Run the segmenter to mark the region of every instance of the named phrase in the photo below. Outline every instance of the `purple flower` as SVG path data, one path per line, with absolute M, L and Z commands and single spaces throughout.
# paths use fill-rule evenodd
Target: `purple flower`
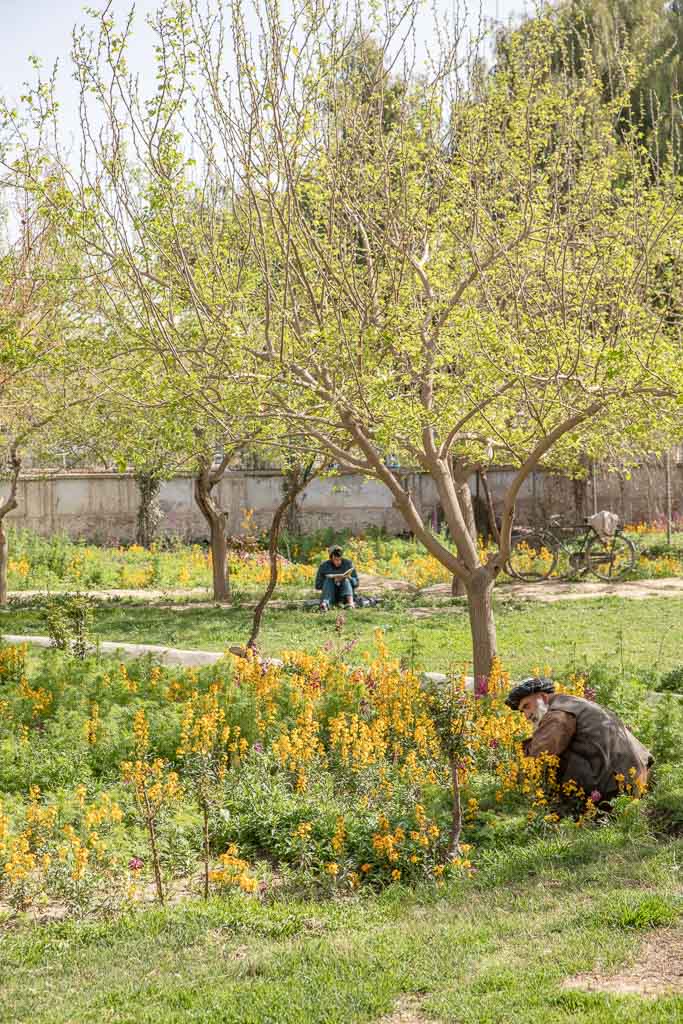
M 490 740 L 489 744 L 490 748 L 495 749 L 499 746 L 499 740 L 494 738 Z
M 584 687 L 584 697 L 586 700 L 593 701 L 595 700 L 596 694 L 595 690 L 591 687 Z
M 602 799 L 602 794 L 599 790 L 595 789 L 590 793 L 590 799 L 594 804 L 598 804 Z
M 135 871 L 140 870 L 144 866 L 144 862 L 141 858 L 137 857 L 132 857 L 129 862 L 128 866 L 130 870 Z
M 256 741 L 252 746 L 253 751 L 257 753 L 262 753 L 263 751 L 263 746 L 260 742 Z

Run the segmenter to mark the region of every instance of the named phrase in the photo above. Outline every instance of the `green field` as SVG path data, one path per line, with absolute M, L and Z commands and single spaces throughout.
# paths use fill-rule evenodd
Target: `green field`
M 138 545 L 110 547 L 70 539 L 67 535 L 40 536 L 27 530 L 9 530 L 9 590 L 14 591 L 112 590 L 161 590 L 174 594 L 204 589 L 208 598 L 211 584 L 211 557 L 206 544 L 188 544 L 170 537 L 146 549 Z M 300 600 L 314 595 L 313 584 L 317 567 L 326 556 L 329 543 L 341 542 L 360 573 L 404 581 L 419 590 L 433 584 L 451 582 L 449 573 L 418 541 L 392 536 L 370 529 L 359 537 L 329 529 L 305 536 L 281 538 L 279 578 L 276 597 Z M 683 532 L 673 533 L 670 546 L 662 529 L 642 525 L 629 532 L 639 558 L 625 579 L 674 577 L 683 575 Z M 267 535 L 258 536 L 252 534 L 233 541 L 239 545 L 229 552 L 228 565 L 235 600 L 258 598 L 268 580 Z M 512 579 L 504 574 L 498 582 L 503 586 Z M 440 540 L 449 548 L 452 544 L 441 535 Z
M 515 676 L 548 665 L 556 672 L 602 661 L 620 674 L 627 670 L 663 672 L 683 662 L 679 638 L 683 624 L 683 597 L 644 599 L 600 598 L 543 604 L 530 601 L 498 601 L 495 605 L 499 652 L 505 666 Z M 357 609 L 345 615 L 339 635 L 337 617 L 292 609 L 270 608 L 265 614 L 260 643 L 265 654 L 277 655 L 284 649 L 300 649 L 312 652 L 329 642 L 358 640 L 357 648 L 347 656 L 355 659 L 370 645 L 375 629 L 382 628 L 395 656 L 408 656 L 429 671 L 463 666 L 470 658 L 470 635 L 466 606 L 461 602 L 416 611 L 395 596 L 387 607 Z M 249 609 L 186 605 L 182 608 L 117 601 L 97 603 L 93 631 L 101 639 L 221 651 L 234 644 L 246 642 L 252 617 Z M 46 634 L 45 612 L 40 604 L 14 605 L 0 611 L 0 634 Z
M 223 663 L 196 673 L 156 669 L 144 660 L 123 670 L 110 657 L 81 662 L 57 652 L 30 652 L 23 668 L 0 645 L 0 841 L 7 866 L 0 870 L 0 1020 L 19 1024 L 421 1024 L 676 1024 L 683 1021 L 683 991 L 652 997 L 566 987 L 566 980 L 593 971 L 608 978 L 641 961 L 647 941 L 682 943 L 683 717 L 675 696 L 653 701 L 649 692 L 663 674 L 679 666 L 683 598 L 496 601 L 499 650 L 512 678 L 539 667 L 565 679 L 582 670 L 600 701 L 614 708 L 655 752 L 657 767 L 652 793 L 636 803 L 624 798 L 611 821 L 552 822 L 519 791 L 498 791 L 488 736 L 507 735 L 499 703 L 480 727 L 484 742 L 473 758 L 462 800 L 474 808 L 463 833 L 472 863 L 440 875 L 449 818 L 448 785 L 423 781 L 433 755 L 419 754 L 422 775 L 404 777 L 402 764 L 410 745 L 355 774 L 339 760 L 332 741 L 332 718 L 345 708 L 362 719 L 373 706 L 402 744 L 402 725 L 423 700 L 390 661 L 398 656 L 407 668 L 466 669 L 470 642 L 466 606 L 450 599 L 428 605 L 392 594 L 385 605 L 336 616 L 283 607 L 268 609 L 261 634 L 265 653 L 306 652 L 272 682 L 276 726 L 259 725 L 261 673 Z M 96 601 L 92 628 L 95 638 L 217 650 L 245 640 L 252 615 L 248 607 Z M 201 900 L 201 823 L 193 793 L 196 765 L 179 751 L 187 712 L 210 725 L 211 707 L 240 729 L 250 751 L 219 784 L 211 775 L 211 862 L 234 842 L 255 892 L 212 882 L 210 899 Z M 157 906 L 144 825 L 123 765 L 138 754 L 148 766 L 158 756 L 179 775 L 185 791 L 161 812 L 157 824 L 168 904 Z M 407 837 L 424 828 L 414 814 L 422 801 L 439 835 L 417 866 L 402 849 L 399 870 L 376 849 L 384 833 L 380 811 Z M 303 748 L 323 736 L 327 760 L 299 761 L 307 776 L 300 792 L 294 769 L 277 752 L 276 738 L 304 725 L 301 700 L 320 721 L 319 733 L 307 733 Z M 0 611 L 0 634 L 46 634 L 46 601 L 32 600 Z M 28 869 L 12 836 L 26 835 L 37 860 Z M 94 826 L 87 814 L 114 806 L 121 812 Z M 140 712 L 149 725 L 149 746 L 139 755 Z M 349 749 L 367 750 L 347 719 Z M 57 856 L 67 827 L 74 827 L 63 865 Z M 381 628 L 388 650 L 377 662 L 376 630 Z M 84 848 L 91 849 L 89 863 L 69 874 Z M 346 830 L 343 845 L 333 847 L 341 818 Z M 312 831 L 301 847 L 295 836 L 310 824 Z M 362 860 L 373 861 L 372 875 L 362 876 Z M 136 897 L 125 896 L 127 884 L 139 885 Z
M 683 1020 L 683 996 L 644 999 L 637 995 L 613 995 L 562 988 L 565 978 L 599 967 L 608 972 L 637 960 L 653 925 L 670 924 L 682 909 L 678 867 L 683 853 L 683 841 L 659 842 L 610 829 L 531 848 L 521 858 L 500 857 L 487 878 L 438 892 L 409 892 L 396 886 L 380 897 L 323 903 L 281 902 L 257 906 L 240 897 L 137 913 L 114 920 L 4 929 L 0 946 L 0 966 L 3 976 L 0 1017 L 9 1024 L 215 1024 L 358 1024 L 380 1021 L 401 1001 L 419 1015 L 394 1018 L 398 1021 L 478 1024 L 675 1024 Z

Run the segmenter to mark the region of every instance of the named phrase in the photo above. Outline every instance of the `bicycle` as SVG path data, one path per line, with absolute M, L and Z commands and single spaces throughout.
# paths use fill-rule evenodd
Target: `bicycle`
M 636 560 L 636 551 L 632 541 L 617 528 L 611 536 L 603 538 L 586 519 L 583 526 L 564 527 L 561 523 L 561 516 L 550 516 L 552 526 L 547 528 L 513 531 L 513 547 L 506 566 L 508 575 L 525 582 L 541 582 L 555 574 L 556 578 L 567 579 L 590 573 L 604 581 L 609 582 L 622 578 L 634 567 Z M 561 559 L 567 563 L 561 571 L 555 572 Z

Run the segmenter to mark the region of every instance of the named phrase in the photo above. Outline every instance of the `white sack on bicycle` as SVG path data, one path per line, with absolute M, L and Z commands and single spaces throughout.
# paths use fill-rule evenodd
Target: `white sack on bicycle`
M 607 541 L 615 535 L 619 520 L 618 514 L 605 510 L 597 513 L 587 518 L 587 521 L 603 542 Z

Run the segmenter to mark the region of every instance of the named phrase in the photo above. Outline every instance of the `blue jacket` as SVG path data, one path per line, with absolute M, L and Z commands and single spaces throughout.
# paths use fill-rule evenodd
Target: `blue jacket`
M 346 558 L 342 558 L 340 567 L 336 567 L 330 558 L 321 563 L 317 571 L 315 586 L 316 590 L 322 590 L 326 575 L 345 572 L 352 569 L 349 579 L 354 590 L 359 586 L 359 580 L 356 571 L 351 560 Z

